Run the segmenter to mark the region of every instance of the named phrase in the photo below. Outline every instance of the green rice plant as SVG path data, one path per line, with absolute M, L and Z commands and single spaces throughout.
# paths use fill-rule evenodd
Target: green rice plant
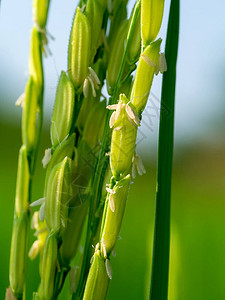
M 37 238 L 29 252 L 29 256 L 32 260 L 39 255 L 40 284 L 32 299 L 50 300 L 57 299 L 64 287 L 64 283 L 69 273 L 71 299 L 101 300 L 106 298 L 108 288 L 112 275 L 110 260 L 118 238 L 122 223 L 130 185 L 138 172 L 141 176 L 145 170 L 140 158 L 135 152 L 137 133 L 151 88 L 154 76 L 167 70 L 164 54 L 160 52 L 161 38 L 156 39 L 161 25 L 164 4 L 164 0 L 139 0 L 135 3 L 131 16 L 127 19 L 127 0 L 108 1 L 104 0 L 84 0 L 80 2 L 75 12 L 71 29 L 68 50 L 68 70 L 61 72 L 56 92 L 55 102 L 50 129 L 51 145 L 45 152 L 42 162 L 46 171 L 43 198 L 30 203 L 30 190 L 38 146 L 42 117 L 43 84 L 42 51 L 47 42 L 46 21 L 49 1 L 38 0 L 34 2 L 34 14 L 35 26 L 32 32 L 31 54 L 29 63 L 31 75 L 26 86 L 23 112 L 22 131 L 23 145 L 20 152 L 18 172 L 14 227 L 13 231 L 10 270 L 10 281 L 11 289 L 7 291 L 8 300 L 11 291 L 19 300 L 23 297 L 27 252 L 27 241 L 30 211 L 32 215 L 32 225 Z M 102 94 L 104 86 L 108 89 L 109 99 Z M 39 210 L 33 213 L 30 207 L 41 205 Z M 81 254 L 79 250 L 81 244 L 84 248 Z M 41 114 L 37 120 L 37 113 Z
M 31 37 L 29 64 L 29 77 L 24 94 L 17 100 L 16 105 L 21 105 L 23 109 L 22 118 L 22 144 L 19 154 L 15 205 L 10 260 L 9 276 L 10 284 L 6 298 L 12 293 L 16 299 L 21 299 L 25 297 L 25 289 L 26 267 L 28 248 L 28 238 L 30 214 L 29 205 L 31 201 L 31 196 L 32 178 L 34 173 L 43 117 L 43 98 L 44 84 L 42 60 L 42 52 L 47 44 L 46 31 L 45 26 L 46 26 L 49 3 L 48 0 L 42 1 L 33 1 L 33 12 L 34 26 L 32 30 Z

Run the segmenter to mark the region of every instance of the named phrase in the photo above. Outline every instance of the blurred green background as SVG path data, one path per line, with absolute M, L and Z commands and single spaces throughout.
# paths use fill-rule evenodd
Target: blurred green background
M 225 299 L 225 172 L 225 141 L 224 137 L 225 127 L 225 111 L 224 98 L 225 40 L 222 38 L 225 34 L 224 20 L 225 0 L 217 0 L 213 6 L 210 1 L 198 0 L 181 1 L 181 15 L 180 38 L 177 75 L 175 143 L 171 212 L 171 251 L 169 300 L 218 300 Z M 8 285 L 8 269 L 15 191 L 18 151 L 21 144 L 20 126 L 21 110 L 13 105 L 23 91 L 27 77 L 30 29 L 32 25 L 31 1 L 24 0 L 18 1 L 8 0 L 1 3 L 0 14 L 0 162 L 1 169 L 0 180 L 0 299 L 4 299 L 5 290 Z M 120 238 L 116 247 L 117 256 L 111 260 L 113 276 L 107 300 L 134 300 L 147 300 L 150 278 L 155 198 L 158 118 L 161 79 L 159 75 L 155 80 L 146 113 L 139 131 L 138 152 L 143 158 L 148 174 L 137 178 L 131 187 Z M 33 201 L 42 198 L 45 173 L 40 162 L 45 150 L 50 145 L 49 136 L 49 127 L 58 75 L 61 70 L 66 70 L 67 46 L 72 17 L 78 1 L 68 0 L 66 4 L 61 1 L 52 1 L 49 16 L 48 29 L 56 38 L 50 45 L 53 55 L 44 61 L 46 82 L 45 95 L 45 122 L 33 188 Z M 27 300 L 31 299 L 32 291 L 36 290 L 39 282 L 38 265 L 37 261 L 28 261 L 27 292 Z M 166 0 L 164 18 L 159 36 L 165 37 L 168 16 L 169 2 Z M 34 238 L 31 231 L 30 238 L 30 246 Z M 67 299 L 66 291 L 61 300 Z
M 212 145 L 211 147 L 191 147 L 179 151 L 175 157 L 174 162 L 172 196 L 171 245 L 170 280 L 169 300 L 212 299 L 225 299 L 225 287 L 224 283 L 225 273 L 225 227 L 224 214 L 225 210 L 224 195 L 224 182 L 225 148 Z M 112 267 L 113 277 L 107 299 L 147 299 L 149 285 L 154 211 L 156 166 L 154 160 L 145 162 L 147 169 L 147 175 L 137 177 L 131 188 L 128 201 L 121 233 L 121 237 L 116 247 L 116 257 L 112 259 Z M 1 123 L 0 137 L 1 141 L 1 161 L 0 186 L 1 190 L 0 207 L 1 244 L 0 253 L 1 261 L 0 284 L 0 299 L 4 298 L 5 289 L 8 285 L 8 269 L 10 242 L 13 216 L 14 195 L 17 166 L 17 157 L 20 144 L 20 128 Z M 40 198 L 42 194 L 44 178 L 44 172 L 41 165 L 41 158 L 49 143 L 48 133 L 45 131 L 42 136 L 40 153 L 33 188 L 33 200 Z M 31 292 L 37 289 L 39 279 L 37 261 L 28 262 L 27 288 L 28 294 L 27 299 L 31 299 Z M 33 237 L 31 233 L 30 244 L 32 243 Z M 63 299 L 68 299 L 64 295 Z

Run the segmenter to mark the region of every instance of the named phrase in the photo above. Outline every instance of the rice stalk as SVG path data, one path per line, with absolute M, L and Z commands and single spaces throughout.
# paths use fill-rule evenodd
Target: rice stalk
M 153 79 L 154 73 L 163 72 L 165 71 L 159 63 L 161 38 L 160 40 L 150 42 L 144 45 L 142 54 L 141 54 L 134 82 L 130 95 L 130 102 L 125 94 L 120 94 L 119 102 L 115 104 L 109 101 L 108 110 L 115 110 L 111 116 L 109 123 L 109 127 L 113 129 L 112 134 L 110 154 L 110 166 L 112 174 L 111 180 L 106 189 L 107 193 L 101 225 L 101 229 L 99 238 L 99 242 L 96 246 L 94 257 L 98 252 L 98 245 L 100 245 L 100 255 L 102 260 L 105 264 L 106 269 L 109 279 L 112 279 L 110 264 L 110 254 L 115 246 L 120 230 L 128 192 L 129 188 L 132 169 L 136 166 L 140 174 L 144 172 L 144 168 L 135 154 L 137 127 L 140 126 L 140 120 L 147 101 Z M 90 269 L 85 288 L 84 295 L 84 300 L 89 294 L 89 299 L 105 299 L 105 295 L 101 293 L 101 289 L 93 290 L 94 282 L 99 281 L 101 276 L 103 284 L 104 273 L 99 267 L 93 276 L 94 263 Z M 129 47 L 129 38 L 132 39 L 130 33 L 135 22 L 134 16 L 138 17 L 140 5 L 140 1 L 136 5 L 132 20 L 128 34 L 127 42 L 124 54 L 125 58 Z M 117 79 L 118 84 L 125 65 L 125 60 L 122 60 L 120 72 Z M 160 27 L 157 26 L 154 33 L 154 37 L 157 36 Z M 108 282 L 106 287 L 102 286 L 103 290 L 107 288 Z M 80 299 L 78 297 L 73 299 Z
M 43 98 L 44 84 L 42 60 L 42 52 L 47 48 L 46 27 L 47 17 L 49 4 L 48 0 L 42 1 L 33 1 L 33 14 L 34 24 L 31 35 L 29 63 L 29 77 L 24 94 L 18 100 L 15 105 L 21 105 L 23 109 L 22 118 L 22 145 L 19 154 L 19 158 L 17 176 L 16 194 L 11 246 L 9 276 L 10 286 L 6 295 L 6 300 L 11 292 L 16 299 L 20 299 L 25 298 L 25 290 L 26 270 L 28 246 L 28 241 L 30 214 L 29 205 L 31 201 L 31 195 L 32 179 L 34 172 L 37 153 L 42 125 L 43 113 Z
M 101 57 L 96 60 L 96 50 L 98 41 L 94 35 L 90 35 L 92 22 L 97 18 L 101 25 L 98 29 L 97 37 L 101 34 L 105 5 L 104 1 L 96 7 L 94 1 L 90 0 L 90 6 L 87 6 L 85 12 L 79 6 L 76 10 L 71 31 L 68 52 L 68 72 L 62 71 L 57 88 L 55 104 L 51 124 L 51 148 L 47 149 L 42 163 L 47 169 L 45 181 L 44 198 L 31 205 L 41 204 L 39 216 L 46 224 L 48 235 L 43 249 L 38 249 L 44 253 L 40 258 L 40 268 L 41 282 L 38 291 L 35 295 L 43 299 L 56 299 L 62 289 L 64 281 L 70 269 L 70 264 L 77 252 L 88 207 L 89 199 L 89 183 L 91 179 L 95 160 L 94 156 L 90 158 L 90 152 L 101 141 L 102 133 L 102 121 L 104 121 L 105 102 L 100 102 L 100 92 L 103 81 L 104 64 Z M 55 250 L 56 256 L 52 256 L 52 249 L 48 244 L 50 237 L 54 237 L 56 244 Z M 52 261 L 56 257 L 57 264 Z M 93 131 L 93 122 L 96 123 Z M 94 45 L 90 50 L 90 45 Z

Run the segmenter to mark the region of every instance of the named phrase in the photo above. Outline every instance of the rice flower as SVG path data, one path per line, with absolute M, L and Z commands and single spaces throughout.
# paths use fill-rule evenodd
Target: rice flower
M 141 49 L 141 32 L 140 15 L 140 11 L 136 20 L 135 27 L 130 44 L 127 55 L 127 60 L 129 64 L 130 65 L 135 64 L 138 59 L 140 55 Z M 131 15 L 130 22 L 131 24 L 132 17 Z
M 105 260 L 101 257 L 100 252 L 100 250 L 96 250 L 93 257 L 87 280 L 84 293 L 83 300 L 104 300 L 106 297 L 107 292 L 109 283 L 109 276 L 108 276 L 105 264 Z
M 118 31 L 114 43 L 113 41 L 112 49 L 110 54 L 108 66 L 106 76 L 106 80 L 108 92 L 111 96 L 112 95 L 114 90 L 117 78 L 119 73 L 122 60 L 125 48 L 125 43 L 127 35 L 128 29 L 128 21 L 124 21 Z
M 63 266 L 64 266 L 68 267 L 71 261 L 74 257 L 77 252 L 79 245 L 86 216 L 87 216 L 88 206 L 89 202 L 81 202 L 77 201 L 76 205 L 71 205 L 69 208 L 69 216 L 68 214 L 69 221 L 67 222 L 67 226 L 65 230 L 62 235 L 62 244 L 60 248 L 60 254 L 62 261 Z M 80 200 L 78 194 L 77 196 L 77 200 Z
M 20 148 L 18 164 L 17 177 L 16 191 L 15 204 L 15 212 L 18 217 L 23 213 L 21 212 L 27 211 L 27 210 L 29 206 L 29 179 L 30 181 L 29 164 L 27 158 L 27 153 L 26 148 L 24 145 Z
M 144 51 L 141 55 L 139 61 L 131 94 L 131 102 L 140 116 L 145 107 L 147 102 L 154 75 L 155 71 L 155 67 L 157 64 L 159 58 L 160 46 L 162 40 L 158 38 L 158 40 L 154 42 L 150 45 L 146 47 Z
M 72 27 L 71 32 L 69 43 L 68 54 L 68 73 L 71 80 L 76 90 L 77 90 L 83 85 L 84 81 L 88 74 L 88 70 L 90 58 L 90 48 L 91 44 L 90 27 L 89 21 L 86 15 L 80 10 L 79 6 L 76 11 Z
M 109 204 L 108 204 L 106 215 L 102 232 L 102 236 L 101 251 L 103 258 L 106 252 L 108 258 L 114 248 L 118 238 L 121 227 L 122 222 L 128 194 L 131 178 L 129 174 L 127 176 L 120 180 L 116 182 L 115 186 L 113 188 L 114 193 L 109 192 L 107 197 L 109 202 L 109 197 L 113 198 L 114 208 L 114 212 Z
M 68 214 L 68 201 L 70 193 L 70 187 L 71 165 L 71 160 L 67 157 L 65 157 L 64 160 L 53 168 L 50 174 L 46 194 L 46 201 L 45 216 L 46 222 L 50 231 L 56 233 L 60 236 L 63 232 L 66 226 Z
M 130 105 L 126 103 L 128 100 L 125 95 L 120 95 L 120 100 L 116 107 L 116 111 L 112 114 L 110 122 L 110 127 L 113 127 L 112 137 L 111 142 L 111 146 L 110 165 L 113 176 L 118 179 L 123 176 L 129 173 L 136 144 L 137 126 L 140 126 L 140 121 L 136 113 Z
M 45 244 L 45 245 L 42 262 L 41 282 L 40 287 L 40 291 L 41 299 L 53 299 L 54 285 L 54 281 L 56 269 L 57 261 L 57 243 L 55 235 L 50 233 L 47 238 Z
M 46 188 L 48 184 L 48 182 L 49 176 L 53 168 L 58 164 L 63 161 L 64 158 L 67 157 L 72 158 L 74 152 L 75 138 L 75 133 L 74 133 L 62 141 L 56 148 L 53 154 L 52 155 L 50 160 L 47 166 L 46 174 L 45 179 L 45 184 L 44 195 L 46 195 Z
M 25 100 L 23 109 L 22 122 L 22 139 L 23 143 L 26 147 L 28 153 L 31 153 L 34 149 L 36 145 L 37 139 L 37 125 L 38 121 L 39 103 L 39 90 L 35 82 L 33 77 L 30 77 L 27 83 L 25 91 Z
M 9 274 L 10 284 L 12 290 L 15 296 L 19 298 L 22 296 L 23 292 L 25 279 L 27 262 L 28 242 L 28 233 L 29 225 L 28 212 L 21 212 L 20 218 L 15 216 L 14 221 L 13 228 L 11 245 L 10 262 Z
M 102 2 L 103 6 L 99 1 L 93 0 L 89 0 L 87 1 L 86 12 L 89 20 L 91 31 L 91 44 L 90 57 L 90 61 L 92 61 L 96 53 L 97 48 L 101 34 L 103 18 L 107 2 L 108 1 L 103 0 Z
M 160 29 L 163 15 L 164 5 L 164 0 L 141 0 L 141 34 L 144 47 L 148 45 L 155 40 L 157 36 Z
M 61 74 L 58 85 L 56 95 L 55 104 L 52 117 L 51 126 L 51 139 L 53 147 L 55 147 L 59 144 L 69 135 L 72 124 L 74 112 L 75 100 L 74 88 L 72 83 L 68 77 L 65 72 L 62 71 Z
M 86 120 L 83 133 L 83 138 L 87 143 L 91 149 L 93 149 L 98 145 L 102 138 L 104 127 L 106 115 L 106 102 L 104 99 L 104 101 L 97 103 L 96 104 L 89 114 L 89 115 L 86 119 Z
M 39 253 L 40 255 L 40 264 L 39 262 L 40 270 L 41 273 L 42 261 L 43 254 L 45 242 L 49 232 L 48 233 L 47 226 L 45 220 L 42 222 L 39 217 L 39 212 L 37 211 L 35 211 L 32 217 L 32 223 L 31 225 L 32 229 L 35 229 L 35 234 L 34 234 L 37 238 L 32 245 L 29 251 L 28 255 L 31 260 L 35 259 Z

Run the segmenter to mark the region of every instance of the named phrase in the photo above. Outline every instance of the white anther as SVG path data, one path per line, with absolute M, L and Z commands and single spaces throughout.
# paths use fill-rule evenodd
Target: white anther
M 116 110 L 117 108 L 117 104 L 114 104 L 106 106 L 107 109 L 112 110 Z
M 112 273 L 109 259 L 106 259 L 105 264 L 107 274 L 110 280 L 112 279 Z
M 42 160 L 43 168 L 47 168 L 46 167 L 51 159 L 51 148 L 49 148 L 45 150 L 45 154 Z
M 138 173 L 140 175 L 142 175 L 146 173 L 146 171 L 143 164 L 142 160 L 141 160 L 140 156 L 134 154 L 132 161 L 133 161 L 132 170 L 132 177 L 135 178 L 136 174 L 136 169 Z
M 87 77 L 91 85 L 92 91 L 93 96 L 96 97 L 96 93 L 94 83 L 90 75 Z
M 22 93 L 16 101 L 15 104 L 16 106 L 20 106 L 23 107 L 24 106 L 25 98 L 25 93 Z
M 52 55 L 52 53 L 49 47 L 48 46 L 48 38 L 52 39 L 50 40 L 55 40 L 54 36 L 51 35 L 45 28 L 41 28 L 37 22 L 38 21 L 34 20 L 35 25 L 37 29 L 42 35 L 42 41 L 43 49 L 42 49 L 45 56 L 50 55 Z
M 32 245 L 29 251 L 28 255 L 30 258 L 32 260 L 36 258 L 39 252 L 40 248 L 40 243 L 37 239 Z
M 98 85 L 100 85 L 101 82 L 100 81 L 95 71 L 90 67 L 88 67 L 90 74 L 94 82 L 97 87 L 96 86 L 97 90 L 99 88 Z
M 149 66 L 154 67 L 155 67 L 155 65 L 153 61 L 152 60 L 151 61 L 149 57 L 144 54 L 141 55 L 143 59 Z
M 136 112 L 135 112 L 127 103 L 125 107 L 126 111 L 126 112 L 129 118 L 138 126 L 140 126 L 140 120 Z
M 106 187 L 106 191 L 110 194 L 115 194 L 116 192 L 116 191 L 108 187 Z
M 95 251 L 96 253 L 99 249 L 99 245 L 100 246 L 98 242 L 95 247 Z
M 136 156 L 136 163 L 138 174 L 141 175 L 145 174 L 146 172 L 145 168 L 141 159 L 140 156 Z
M 45 201 L 41 206 L 39 212 L 39 220 L 43 222 L 45 218 Z
M 83 93 L 85 98 L 89 97 L 88 96 L 88 88 L 89 82 L 87 78 L 84 80 L 83 89 Z
M 55 40 L 55 37 L 51 34 L 50 33 L 46 28 L 41 28 L 38 23 L 37 20 L 33 19 L 33 21 L 38 31 L 47 37 L 48 37 L 52 40 Z
M 119 131 L 124 127 L 121 126 L 117 126 L 119 127 L 115 127 L 114 130 Z
M 159 56 L 155 70 L 155 74 L 158 75 L 159 71 L 162 74 L 167 71 L 167 65 L 164 53 L 161 53 Z
M 99 89 L 100 81 L 97 75 L 94 70 L 90 67 L 88 67 L 89 73 L 89 74 L 85 80 L 84 79 L 83 90 L 84 97 L 88 97 L 88 89 L 89 83 L 90 81 L 93 96 L 96 97 L 96 93 L 95 89 Z
M 111 129 L 113 127 L 116 120 L 115 118 L 116 114 L 116 112 L 114 111 L 111 116 L 109 121 L 109 125 Z
M 102 245 L 103 253 L 104 258 L 108 258 L 107 257 L 106 244 L 104 238 L 102 237 L 101 241 Z
M 93 255 L 90 260 L 90 264 L 92 264 L 94 259 L 94 255 Z
M 109 152 L 105 153 L 105 156 L 110 156 L 111 154 L 112 153 Z
M 115 204 L 113 194 L 110 194 L 109 196 L 109 200 L 110 208 L 112 212 L 115 212 Z
M 50 39 L 54 41 L 55 39 L 55 38 L 46 28 L 45 30 L 46 36 L 50 38 Z
M 38 211 L 35 211 L 32 217 L 31 226 L 31 228 L 37 230 L 38 228 L 38 217 L 39 219 L 38 214 L 39 214 Z
M 84 12 L 86 8 L 86 4 L 83 4 L 83 6 L 81 8 L 82 13 L 84 13 Z
M 47 58 L 48 56 L 52 56 L 52 53 L 48 45 L 48 43 L 47 38 L 43 36 L 42 42 L 43 44 L 43 48 L 42 48 L 44 56 L 45 57 Z
M 119 103 L 117 105 L 115 117 L 115 120 L 118 120 L 119 116 L 120 116 L 121 110 L 123 106 L 123 104 L 120 100 Z
M 33 207 L 41 205 L 45 202 L 45 198 L 41 198 L 35 201 L 30 204 L 30 207 Z

